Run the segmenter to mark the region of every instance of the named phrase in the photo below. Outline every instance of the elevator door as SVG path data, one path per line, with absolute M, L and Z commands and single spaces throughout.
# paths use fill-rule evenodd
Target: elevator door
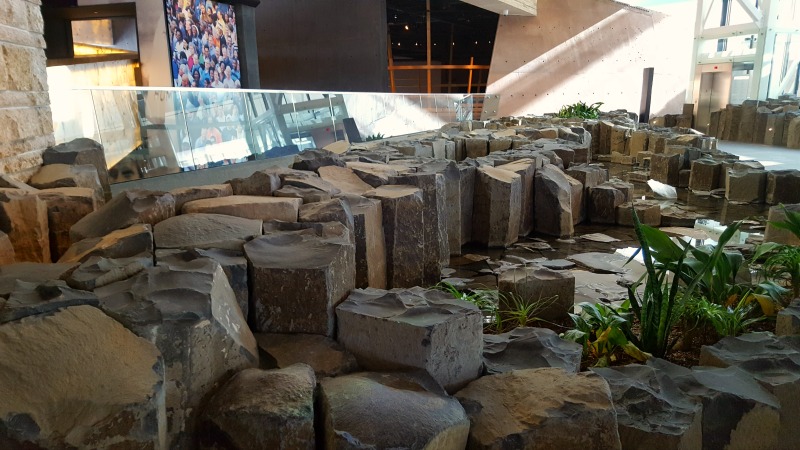
M 697 116 L 695 121 L 695 125 L 698 130 L 707 134 L 709 128 L 711 113 L 723 109 L 727 106 L 729 98 L 731 86 L 731 72 L 701 72 L 700 79 Z

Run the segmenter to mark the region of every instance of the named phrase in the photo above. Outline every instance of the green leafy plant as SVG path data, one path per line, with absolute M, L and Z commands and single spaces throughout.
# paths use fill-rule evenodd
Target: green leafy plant
M 511 293 L 502 293 L 500 296 L 500 308 L 499 312 L 503 325 L 507 328 L 525 327 L 537 321 L 544 320 L 537 316 L 556 301 L 558 296 L 554 296 L 536 299 L 526 299 L 517 294 Z
M 701 251 L 692 247 L 689 243 L 681 240 L 676 244 L 665 232 L 641 223 L 634 209 L 632 209 L 635 232 L 641 246 L 637 253 L 641 252 L 646 271 L 642 278 L 628 287 L 628 296 L 632 310 L 640 324 L 639 336 L 629 332 L 628 336 L 640 349 L 661 358 L 665 357 L 676 343 L 676 337 L 671 337 L 672 330 L 680 317 L 679 299 L 691 298 L 702 281 L 710 288 L 715 280 L 707 278 L 720 263 L 725 245 L 739 229 L 740 223 L 736 223 L 726 228 L 721 235 L 717 245 L 708 251 Z M 640 296 L 636 291 L 643 285 L 643 291 Z M 691 251 L 694 261 L 687 258 Z
M 625 353 L 638 360 L 643 361 L 650 357 L 629 341 L 624 331 L 629 325 L 628 319 L 629 313 L 625 312 L 621 313 L 611 307 L 601 304 L 593 304 L 584 302 L 578 305 L 582 311 L 578 314 L 569 314 L 576 328 L 561 334 L 562 338 L 573 341 L 582 345 L 584 356 L 590 356 L 598 359 L 594 367 L 606 367 L 612 362 L 615 352 L 621 348 Z
M 786 245 L 769 242 L 758 246 L 752 260 L 756 261 L 765 256 L 767 257 L 763 265 L 763 273 L 767 279 L 790 287 L 793 298 L 800 297 L 800 248 L 792 245 Z M 777 228 L 787 230 L 800 239 L 800 213 L 789 210 L 782 205 L 786 219 L 782 221 L 770 221 L 771 225 Z
M 759 314 L 756 310 L 757 303 L 753 301 L 752 294 L 747 293 L 737 300 L 727 305 L 721 305 L 710 301 L 704 298 L 694 298 L 686 301 L 684 308 L 684 318 L 694 322 L 695 327 L 708 326 L 712 327 L 720 337 L 736 336 L 748 331 L 756 323 L 766 319 L 765 315 Z
M 563 118 L 574 118 L 595 119 L 599 117 L 600 111 L 600 107 L 604 104 L 601 102 L 597 102 L 588 106 L 585 102 L 576 102 L 578 103 L 563 106 L 558 113 L 558 117 Z
M 380 133 L 375 133 L 377 134 L 367 136 L 365 139 L 367 141 L 372 141 L 384 139 L 385 137 L 384 135 Z
M 472 303 L 480 309 L 484 318 L 484 328 L 489 330 L 497 332 L 501 331 L 503 323 L 499 313 L 500 293 L 495 289 L 482 289 L 462 291 L 452 284 L 445 282 L 439 282 L 434 288 L 451 294 L 454 298 Z

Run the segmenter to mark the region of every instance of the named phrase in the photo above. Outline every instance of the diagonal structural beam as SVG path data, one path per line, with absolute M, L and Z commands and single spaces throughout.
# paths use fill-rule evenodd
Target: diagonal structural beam
M 502 15 L 536 16 L 537 12 L 537 0 L 461 0 L 465 2 L 486 10 Z

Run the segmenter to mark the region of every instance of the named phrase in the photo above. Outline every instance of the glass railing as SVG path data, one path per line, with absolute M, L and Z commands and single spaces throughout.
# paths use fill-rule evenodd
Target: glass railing
M 375 137 L 394 137 L 440 128 L 444 123 L 467 120 L 486 120 L 494 117 L 499 100 L 497 96 L 480 94 L 407 94 L 306 92 L 290 91 L 154 88 L 92 88 L 50 93 L 56 142 L 60 143 L 81 137 L 91 138 L 104 145 L 111 183 L 121 182 L 293 154 L 307 148 L 321 148 L 338 141 L 360 142 Z

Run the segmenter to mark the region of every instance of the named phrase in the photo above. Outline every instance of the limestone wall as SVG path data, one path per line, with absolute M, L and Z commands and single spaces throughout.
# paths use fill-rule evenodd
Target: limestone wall
M 603 110 L 623 109 L 639 112 L 644 68 L 655 67 L 651 115 L 680 112 L 684 101 L 691 61 L 691 48 L 694 20 L 694 2 L 678 3 L 665 12 L 648 11 L 608 0 L 538 0 L 538 17 L 500 16 L 488 83 L 487 93 L 501 95 L 499 116 L 554 112 L 563 105 L 583 101 L 589 103 L 604 102 Z
M 0 173 L 14 174 L 23 180 L 28 178 L 36 167 L 41 165 L 41 154 L 48 146 L 53 145 L 53 128 L 48 93 L 46 71 L 45 42 L 43 36 L 43 22 L 39 0 L 2 0 L 0 4 Z

